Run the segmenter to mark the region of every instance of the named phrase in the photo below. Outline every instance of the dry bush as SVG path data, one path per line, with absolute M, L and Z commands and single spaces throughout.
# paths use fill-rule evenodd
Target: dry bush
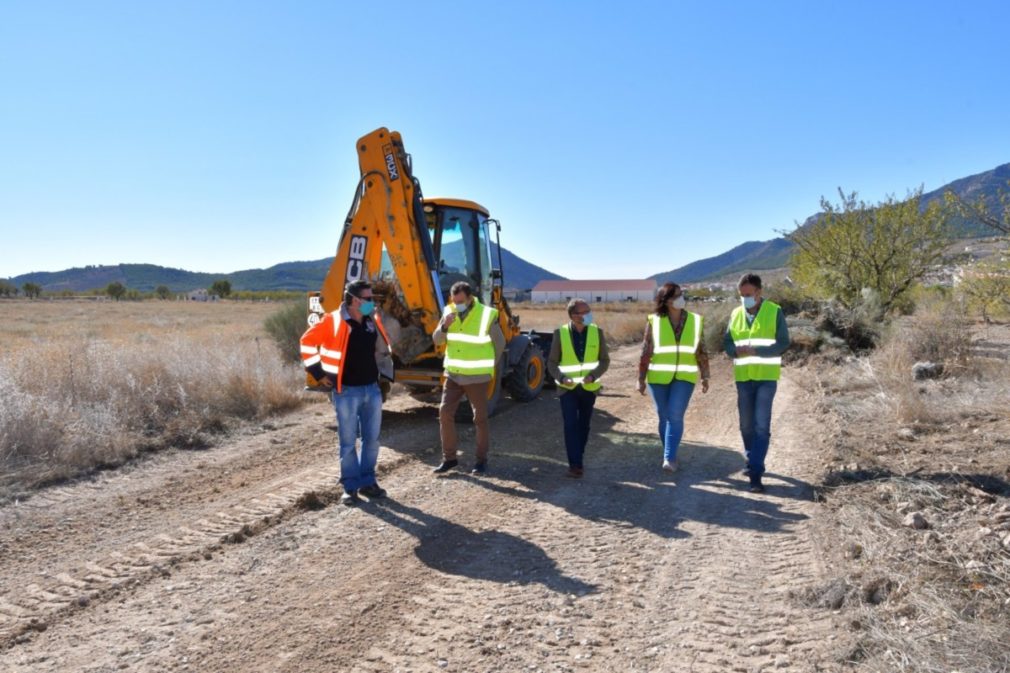
M 34 317 L 36 323 L 52 323 L 52 329 L 36 332 L 32 339 L 21 339 L 0 357 L 0 464 L 8 474 L 5 486 L 19 480 L 22 486 L 63 478 L 98 467 L 119 464 L 143 451 L 170 446 L 206 446 L 210 434 L 225 429 L 232 419 L 253 419 L 288 410 L 302 403 L 297 366 L 283 364 L 273 344 L 257 335 L 245 334 L 236 328 L 208 330 L 198 319 L 188 329 L 174 330 L 164 323 L 157 329 L 141 329 L 125 320 L 117 336 L 102 338 L 88 335 L 105 329 L 101 320 L 78 322 L 72 310 L 65 316 L 43 313 Z M 168 319 L 147 314 L 157 322 Z
M 291 362 L 300 362 L 301 358 L 299 345 L 301 337 L 307 328 L 307 309 L 305 304 L 301 302 L 291 302 L 278 309 L 264 320 L 264 329 L 275 343 L 284 358 Z
M 938 384 L 914 381 L 912 366 L 918 362 L 931 362 L 942 366 L 945 378 L 970 374 L 972 339 L 971 326 L 961 305 L 955 302 L 939 300 L 921 304 L 913 315 L 894 321 L 883 344 L 872 357 L 870 361 L 889 400 L 893 403 L 898 420 L 905 423 L 924 424 L 942 422 L 958 411 L 956 401 L 949 394 L 940 396 L 929 394 Z M 957 387 L 955 382 L 944 383 L 944 388 L 948 394 Z

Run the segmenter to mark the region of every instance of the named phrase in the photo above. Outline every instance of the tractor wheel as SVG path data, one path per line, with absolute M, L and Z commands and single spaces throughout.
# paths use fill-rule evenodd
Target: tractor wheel
M 524 402 L 529 402 L 538 397 L 543 387 L 546 376 L 545 358 L 539 347 L 530 342 L 514 368 L 504 382 L 506 389 L 513 400 Z

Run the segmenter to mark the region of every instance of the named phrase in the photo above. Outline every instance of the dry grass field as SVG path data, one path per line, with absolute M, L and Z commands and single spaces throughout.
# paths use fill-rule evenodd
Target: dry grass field
M 4 473 L 0 492 L 68 477 L 94 468 L 119 464 L 141 452 L 169 446 L 203 447 L 235 419 L 255 419 L 292 408 L 300 403 L 298 368 L 282 364 L 274 344 L 263 331 L 263 319 L 278 308 L 274 303 L 147 301 L 143 302 L 3 300 L 0 304 L 0 460 Z

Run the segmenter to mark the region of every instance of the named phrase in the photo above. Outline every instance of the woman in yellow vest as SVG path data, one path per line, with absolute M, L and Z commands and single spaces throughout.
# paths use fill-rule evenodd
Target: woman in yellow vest
M 547 364 L 548 371 L 556 381 L 560 396 L 566 450 L 569 464 L 567 477 L 578 478 L 583 476 L 583 457 L 589 435 L 591 418 L 597 395 L 601 387 L 600 378 L 609 366 L 609 355 L 603 332 L 593 321 L 589 305 L 585 300 L 576 298 L 568 302 L 567 309 L 570 320 L 554 332 Z
M 701 379 L 703 393 L 707 393 L 709 385 L 709 362 L 702 338 L 702 315 L 685 310 L 686 301 L 680 286 L 674 283 L 666 283 L 657 292 L 655 310 L 648 318 L 643 340 L 639 369 L 638 391 L 644 395 L 647 384 L 654 402 L 659 419 L 659 432 L 664 451 L 662 469 L 674 473 L 678 468 L 677 453 L 684 429 L 684 416 L 696 384 Z
M 769 447 L 772 405 L 780 375 L 782 353 L 788 348 L 790 341 L 785 316 L 778 305 L 762 298 L 762 280 L 757 274 L 749 273 L 743 275 L 738 283 L 741 305 L 734 309 L 724 339 L 724 349 L 734 362 L 734 376 L 737 386 L 740 427 L 746 458 L 745 471 L 749 478 L 751 492 L 764 493 L 762 478 L 765 471 L 765 458 Z

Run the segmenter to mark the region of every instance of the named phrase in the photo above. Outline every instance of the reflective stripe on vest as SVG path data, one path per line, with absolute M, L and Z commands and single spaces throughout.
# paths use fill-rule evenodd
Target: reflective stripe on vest
M 697 384 L 699 370 L 696 355 L 701 339 L 703 319 L 701 315 L 688 311 L 679 342 L 669 317 L 653 314 L 649 316 L 653 348 L 653 353 L 648 366 L 647 379 L 648 383 L 669 384 L 675 379 Z
M 495 371 L 494 343 L 490 336 L 490 327 L 497 318 L 498 314 L 497 310 L 484 306 L 475 298 L 473 304 L 465 320 L 455 319 L 446 332 L 447 347 L 444 362 L 444 370 L 451 374 L 474 375 L 494 375 Z M 444 317 L 454 312 L 451 306 L 445 308 Z
M 600 346 L 598 325 L 590 324 L 587 328 L 586 343 L 583 362 L 579 360 L 575 351 L 569 324 L 567 323 L 559 328 L 561 355 L 558 369 L 574 382 L 570 384 L 557 383 L 558 387 L 570 390 L 581 384 L 586 391 L 598 391 L 602 385 L 596 380 L 590 383 L 585 383 L 585 376 L 589 374 L 599 366 L 599 354 Z
M 768 300 L 763 300 L 753 321 L 748 325 L 745 308 L 739 306 L 733 310 L 729 326 L 730 336 L 737 348 L 748 346 L 753 347 L 771 346 L 775 344 L 778 318 L 780 306 Z M 781 356 L 765 357 L 750 355 L 734 358 L 734 377 L 737 382 L 752 381 L 773 381 L 780 379 L 781 365 Z
M 325 315 L 321 320 L 307 330 L 300 339 L 300 350 L 303 366 L 308 367 L 318 363 L 323 371 L 336 377 L 338 393 L 342 388 L 342 369 L 341 364 L 349 335 L 351 329 L 342 317 L 340 308 Z M 378 315 L 373 315 L 372 319 L 380 335 L 388 347 L 390 346 L 389 338 Z

